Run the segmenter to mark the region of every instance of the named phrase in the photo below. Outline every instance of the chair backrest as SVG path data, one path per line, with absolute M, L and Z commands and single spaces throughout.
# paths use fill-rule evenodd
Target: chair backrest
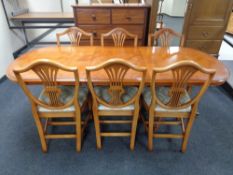
M 124 107 L 136 102 L 139 102 L 140 95 L 143 89 L 146 73 L 146 68 L 142 67 L 138 67 L 122 59 L 111 59 L 99 65 L 91 67 L 87 67 L 86 70 L 88 82 L 88 85 L 93 97 L 93 100 L 94 104 L 101 104 L 108 107 Z M 138 73 L 140 77 L 137 79 L 140 79 L 138 89 L 137 87 L 134 93 L 133 92 L 133 97 L 129 99 L 126 101 L 123 100 L 123 95 L 127 95 L 125 90 L 124 81 L 128 71 L 133 71 Z M 104 99 L 99 96 L 96 92 L 95 87 L 92 82 L 94 82 L 91 74 L 97 71 L 102 71 L 104 72 L 103 76 L 106 76 L 106 80 L 107 94 L 110 98 L 109 100 Z
M 190 61 L 180 61 L 169 66 L 162 68 L 154 68 L 153 70 L 151 86 L 152 96 L 152 100 L 151 104 L 152 108 L 157 104 L 166 109 L 184 109 L 192 105 L 197 104 L 200 100 L 200 99 L 207 89 L 216 71 L 217 70 L 203 68 L 198 64 L 196 62 Z M 168 100 L 164 101 L 164 97 L 159 97 L 159 93 L 157 93 L 158 88 L 156 86 L 156 75 L 163 73 L 171 73 L 173 76 L 173 81 L 171 86 L 167 87 L 166 95 L 166 99 Z M 193 96 L 195 97 L 190 96 L 187 100 L 183 100 L 185 95 L 188 95 L 187 92 L 189 80 L 197 73 L 198 73 L 206 77 L 206 79 L 202 86 L 201 86 L 199 91 Z
M 71 27 L 69 28 L 63 32 L 61 33 L 57 33 L 56 35 L 57 41 L 57 45 L 60 46 L 60 37 L 66 35 L 68 35 L 69 39 L 71 44 L 75 46 L 79 46 L 80 45 L 80 41 L 83 35 L 89 37 L 90 39 L 90 44 L 92 47 L 93 43 L 93 34 L 91 33 L 86 32 L 83 30 L 77 27 Z
M 26 67 L 21 69 L 17 69 L 13 70 L 19 84 L 29 99 L 33 104 L 41 106 L 48 109 L 63 109 L 73 105 L 76 107 L 80 107 L 77 101 L 78 95 L 79 81 L 78 72 L 77 68 L 73 67 L 65 67 L 65 66 L 47 59 L 40 59 L 30 64 Z M 59 71 L 64 71 L 68 73 L 68 72 L 74 75 L 75 82 L 75 86 L 73 90 L 73 96 L 71 97 L 66 101 L 62 100 L 63 96 L 65 93 L 59 84 L 57 79 Z M 33 95 L 23 78 L 22 74 L 27 72 L 29 71 L 33 71 L 37 77 L 41 80 L 41 84 L 43 85 L 42 93 L 46 98 L 46 100 L 42 100 L 39 98 Z
M 104 46 L 104 38 L 107 37 L 112 36 L 113 41 L 115 46 L 118 47 L 123 47 L 125 42 L 125 40 L 128 36 L 129 37 L 134 39 L 134 46 L 137 47 L 138 40 L 138 36 L 129 32 L 126 30 L 122 28 L 115 28 L 109 32 L 105 34 L 101 34 L 101 45 Z
M 163 28 L 158 31 L 157 31 L 153 34 L 149 34 L 148 39 L 148 46 L 151 46 L 152 44 L 152 42 L 156 41 L 156 45 L 158 45 L 158 40 L 160 40 L 162 48 L 163 47 L 169 47 L 173 38 L 176 37 L 180 38 L 180 46 L 183 46 L 183 36 L 180 34 L 176 32 L 169 28 Z

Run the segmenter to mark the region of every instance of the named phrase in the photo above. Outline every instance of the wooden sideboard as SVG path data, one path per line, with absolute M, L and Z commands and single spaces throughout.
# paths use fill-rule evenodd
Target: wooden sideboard
M 146 45 L 148 32 L 150 13 L 150 5 L 126 4 L 117 5 L 111 4 L 106 5 L 102 4 L 101 5 L 95 4 L 97 5 L 77 5 L 73 6 L 73 9 L 75 18 L 75 22 L 76 26 L 88 32 L 93 33 L 94 37 L 94 45 L 100 45 L 100 37 L 102 33 L 106 33 L 116 27 L 121 27 L 125 29 L 134 34 L 138 35 L 139 40 L 138 45 Z M 105 43 L 108 45 L 113 45 L 111 38 L 107 38 Z M 126 45 L 131 44 L 132 40 L 126 40 Z M 85 40 L 80 43 L 85 45 Z
M 185 37 L 184 45 L 187 47 L 191 47 L 205 52 L 214 55 L 218 55 L 220 48 L 226 29 L 232 9 L 233 0 L 189 0 L 184 24 L 183 34 Z

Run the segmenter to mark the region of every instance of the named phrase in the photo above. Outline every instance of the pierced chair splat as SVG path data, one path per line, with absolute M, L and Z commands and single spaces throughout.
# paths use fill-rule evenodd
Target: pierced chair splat
M 67 67 L 56 62 L 49 60 L 45 59 L 41 59 L 35 61 L 24 68 L 20 69 L 14 69 L 14 73 L 17 79 L 18 83 L 28 98 L 31 103 L 32 112 L 38 131 L 42 147 L 42 152 L 47 152 L 47 145 L 46 140 L 51 139 L 76 139 L 76 150 L 81 152 L 81 148 L 82 138 L 83 134 L 91 115 L 90 111 L 88 110 L 88 101 L 90 97 L 88 95 L 88 91 L 87 87 L 81 87 L 79 84 L 78 70 L 74 67 Z M 33 72 L 41 80 L 42 90 L 39 96 L 35 96 L 22 77 L 21 75 L 29 71 Z M 75 134 L 54 134 L 48 132 L 48 126 L 75 126 Z M 57 80 L 58 75 L 60 71 L 65 72 L 72 74 L 75 80 L 75 85 L 73 86 L 59 85 L 59 80 Z M 82 121 L 81 116 L 81 112 L 89 111 L 89 113 L 86 117 L 84 121 Z M 62 119 L 67 119 L 66 121 Z
M 112 36 L 113 42 L 114 42 L 114 46 L 119 47 L 123 47 L 125 43 L 126 38 L 129 37 L 127 38 L 132 38 L 134 41 L 134 47 L 137 47 L 138 43 L 138 36 L 129 32 L 126 30 L 122 28 L 115 28 L 109 32 L 105 34 L 101 34 L 101 46 L 104 46 L 104 38 L 111 36 Z
M 180 61 L 169 66 L 162 68 L 154 68 L 153 71 L 152 78 L 151 87 L 146 87 L 143 92 L 141 100 L 142 105 L 146 110 L 149 115 L 149 119 L 143 118 L 144 124 L 148 133 L 148 149 L 151 150 L 153 149 L 153 138 L 167 138 L 182 139 L 182 152 L 185 152 L 187 148 L 187 145 L 192 126 L 196 116 L 199 102 L 201 98 L 207 89 L 211 81 L 214 76 L 216 71 L 212 69 L 207 69 L 202 67 L 198 64 L 192 61 Z M 191 95 L 187 92 L 187 88 L 189 84 L 189 80 L 193 77 L 192 76 L 197 73 L 203 74 L 203 76 L 207 78 L 200 88 L 196 93 Z M 156 86 L 156 75 L 170 72 L 173 76 L 173 82 L 171 86 L 161 87 Z M 181 134 L 162 132 L 159 131 L 160 127 L 166 125 L 174 126 L 176 125 L 181 126 L 182 133 Z
M 160 41 L 161 47 L 167 47 L 171 46 L 171 42 L 174 37 L 176 37 L 180 39 L 180 46 L 183 46 L 183 36 L 180 34 L 176 32 L 169 28 L 164 28 L 162 29 L 161 29 L 152 34 L 149 34 L 148 39 L 148 46 L 151 46 L 155 44 L 153 44 L 154 42 L 157 47 L 158 45 L 158 41 Z
M 60 46 L 60 38 L 63 36 L 68 36 L 70 41 L 71 45 L 75 46 L 79 46 L 80 44 L 81 38 L 84 36 L 88 37 L 90 41 L 90 46 L 93 46 L 93 34 L 91 33 L 86 32 L 83 30 L 77 27 L 71 27 L 69 28 L 63 32 L 61 33 L 57 33 L 56 35 L 57 41 L 57 45 Z
M 87 67 L 86 69 L 88 81 L 88 85 L 92 95 L 93 101 L 93 112 L 96 134 L 97 147 L 99 150 L 102 146 L 101 137 L 114 137 L 118 136 L 123 137 L 130 137 L 130 149 L 133 150 L 134 149 L 136 132 L 139 112 L 140 108 L 139 103 L 140 96 L 143 89 L 146 73 L 146 68 L 136 66 L 122 59 L 111 59 L 97 66 L 91 67 Z M 101 124 L 131 124 L 131 132 L 101 132 Z M 127 73 L 131 70 L 137 72 L 139 76 L 140 81 L 138 81 L 139 86 L 124 86 L 124 80 L 126 79 Z M 103 71 L 106 77 L 106 86 L 97 86 L 95 85 L 92 77 L 92 73 L 98 71 Z M 102 120 L 106 116 L 114 116 L 114 120 Z M 127 120 L 122 120 L 122 116 L 131 117 Z M 117 117 L 121 120 L 115 120 Z

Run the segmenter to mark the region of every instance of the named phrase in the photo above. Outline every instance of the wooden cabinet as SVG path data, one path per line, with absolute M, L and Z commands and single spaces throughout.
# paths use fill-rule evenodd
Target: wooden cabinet
M 131 4 L 131 5 L 127 4 L 123 5 L 107 5 L 79 5 L 73 6 L 74 13 L 76 26 L 77 26 L 88 32 L 93 33 L 94 37 L 94 45 L 100 45 L 100 36 L 102 33 L 106 33 L 113 29 L 117 27 L 121 27 L 125 29 L 134 34 L 138 35 L 139 40 L 138 45 L 146 45 L 147 41 L 148 29 L 150 13 L 150 6 L 146 5 L 135 5 Z M 110 37 L 106 43 L 110 45 L 114 45 Z M 131 44 L 129 39 L 125 44 Z
M 207 53 L 217 55 L 219 51 L 221 44 L 231 12 L 232 8 L 233 0 L 189 0 L 186 14 L 183 32 L 185 39 L 184 45 L 188 47 L 192 47 L 207 52 Z

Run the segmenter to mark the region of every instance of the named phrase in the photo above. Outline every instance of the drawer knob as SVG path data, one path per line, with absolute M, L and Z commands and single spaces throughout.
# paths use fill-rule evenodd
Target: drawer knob
M 206 37 L 204 38 L 208 37 L 208 32 L 202 32 L 203 37 Z
M 130 21 L 133 19 L 130 17 L 126 17 L 127 20 Z
M 94 37 L 97 37 L 97 32 L 95 31 L 92 33 Z
M 92 20 L 95 21 L 96 21 L 96 15 L 94 14 L 92 14 Z

